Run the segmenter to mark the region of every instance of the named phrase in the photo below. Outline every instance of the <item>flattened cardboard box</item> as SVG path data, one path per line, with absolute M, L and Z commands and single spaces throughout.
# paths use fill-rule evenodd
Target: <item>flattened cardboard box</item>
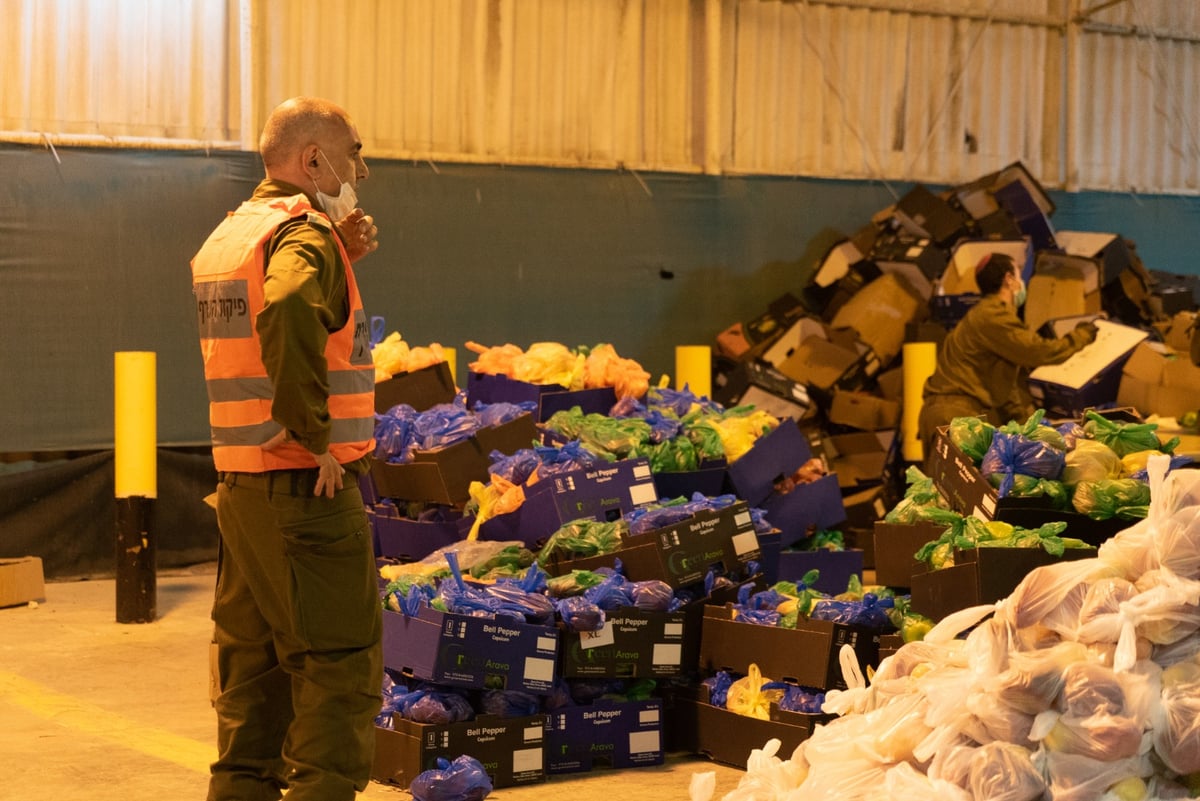
M 564 631 L 561 637 L 561 675 L 565 678 L 660 678 L 680 675 L 684 672 L 685 612 L 659 612 L 642 610 L 632 606 L 607 611 L 604 627 L 596 631 L 584 632 Z
M 878 646 L 880 631 L 827 621 L 802 619 L 794 629 L 734 621 L 732 604 L 722 607 L 710 606 L 705 609 L 701 635 L 700 668 L 710 673 L 725 669 L 743 676 L 751 663 L 757 664 L 763 676 L 813 689 L 845 689 L 846 685 L 838 656 L 843 645 L 851 645 L 864 676 L 868 667 L 878 666 Z
M 457 687 L 520 690 L 536 694 L 552 693 L 556 673 L 559 633 L 556 628 L 522 623 L 507 619 L 486 618 L 442 612 L 423 605 L 415 617 L 388 610 L 383 611 L 383 654 L 385 666 L 404 675 Z
M 15 606 L 32 602 L 45 600 L 43 565 L 41 558 L 34 555 L 20 558 L 0 559 L 0 607 Z
M 393 715 L 393 729 L 376 728 L 375 753 L 371 771 L 371 779 L 407 789 L 419 773 L 437 768 L 437 758 L 454 759 L 464 754 L 479 760 L 495 788 L 518 786 L 545 781 L 544 750 L 546 715 L 538 715 L 515 718 L 482 716 L 472 721 L 449 724 L 422 724 Z
M 547 713 L 545 738 L 546 772 L 551 775 L 592 770 L 598 762 L 614 768 L 631 768 L 663 764 L 663 700 L 655 698 L 630 701 L 598 701 L 590 705 L 564 707 Z

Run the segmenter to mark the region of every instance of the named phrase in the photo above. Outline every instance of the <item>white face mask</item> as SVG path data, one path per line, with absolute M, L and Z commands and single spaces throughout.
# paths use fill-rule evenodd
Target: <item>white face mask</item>
M 354 188 L 348 181 L 342 181 L 323 152 L 319 151 L 336 177 L 341 181 L 338 196 L 331 196 L 321 191 L 314 180 L 314 185 L 318 202 L 332 221 L 337 222 L 343 219 L 355 209 L 357 204 L 357 196 Z
M 1019 286 L 1014 295 L 1014 303 L 1017 308 L 1022 307 L 1026 301 L 1027 297 L 1027 288 L 1023 279 L 1018 277 Z

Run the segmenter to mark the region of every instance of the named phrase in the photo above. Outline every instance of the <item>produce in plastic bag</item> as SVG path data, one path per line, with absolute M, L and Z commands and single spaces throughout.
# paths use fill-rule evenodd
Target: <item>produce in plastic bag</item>
M 1030 752 L 1024 748 L 1008 742 L 993 742 L 981 746 L 971 753 L 968 763 L 968 785 L 975 801 L 1033 801 L 1041 798 L 1046 788 L 1045 781 L 1033 764 Z
M 1085 412 L 1084 428 L 1090 437 L 1107 445 L 1120 457 L 1142 450 L 1157 450 L 1164 453 L 1171 453 L 1180 441 L 1177 436 L 1165 443 L 1161 442 L 1156 434 L 1157 424 L 1151 423 L 1127 423 L 1109 420 L 1093 410 Z
M 976 417 L 956 417 L 951 420 L 947 429 L 947 434 L 951 442 L 978 465 L 990 446 L 996 429 L 991 424 Z
M 1075 447 L 1066 453 L 1061 481 L 1068 486 L 1074 486 L 1084 481 L 1094 481 L 1120 478 L 1124 471 L 1124 466 L 1121 459 L 1110 447 L 1099 441 L 1088 439 L 1077 440 Z
M 1002 474 L 1003 479 L 998 487 L 999 497 L 1006 497 L 1011 486 L 1013 474 L 1022 474 L 1042 478 L 1059 479 L 1066 459 L 1063 452 L 1044 442 L 1030 439 L 1018 434 L 1005 434 L 997 430 L 992 443 L 980 464 L 980 472 L 985 478 L 997 473 Z
M 1084 481 L 1076 485 L 1072 501 L 1075 510 L 1093 519 L 1104 520 L 1115 518 L 1131 520 L 1145 517 L 1148 512 L 1150 499 L 1150 489 L 1148 485 L 1136 479 L 1108 479 L 1099 481 Z
M 1020 435 L 1030 440 L 1043 442 L 1060 451 L 1067 450 L 1066 442 L 1062 434 L 1055 428 L 1047 424 L 1043 424 L 1045 409 L 1037 409 L 1022 425 L 1013 420 L 1001 426 L 997 430 L 1006 434 Z
M 738 714 L 763 720 L 769 720 L 770 704 L 781 701 L 785 692 L 781 689 L 768 689 L 765 685 L 771 685 L 772 681 L 762 676 L 757 664 L 750 663 L 747 675 L 734 681 L 728 689 L 726 699 L 726 708 Z
M 493 788 L 491 781 L 482 764 L 476 759 L 468 755 L 461 755 L 451 762 L 440 756 L 437 760 L 437 768 L 419 773 L 411 782 L 409 790 L 416 801 L 481 801 L 489 795 Z
M 1154 749 L 1171 770 L 1183 774 L 1200 773 L 1200 664 L 1195 661 L 1186 661 L 1170 666 L 1163 671 L 1161 678 L 1162 689 L 1160 703 L 1155 710 L 1154 733 Z

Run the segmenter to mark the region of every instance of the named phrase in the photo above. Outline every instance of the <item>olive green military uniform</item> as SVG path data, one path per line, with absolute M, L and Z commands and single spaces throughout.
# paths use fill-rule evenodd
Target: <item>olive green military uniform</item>
M 1016 420 L 1024 422 L 1035 409 L 1027 385 L 1029 371 L 1041 365 L 1061 363 L 1094 340 L 1094 331 L 1079 327 L 1060 339 L 1048 339 L 1031 330 L 1019 319 L 1014 308 L 996 294 L 984 296 L 951 331 L 938 349 L 936 369 L 924 385 L 922 408 L 919 417 L 919 434 L 928 457 L 935 428 L 947 425 L 955 417 L 970 416 L 982 417 L 997 425 Z
M 213 615 L 218 655 L 218 759 L 212 767 L 208 801 L 275 801 L 285 787 L 291 801 L 349 801 L 367 785 L 373 753 L 374 719 L 379 712 L 382 679 L 381 612 L 372 540 L 356 478 L 367 466 L 361 461 L 345 466 L 344 488 L 332 498 L 313 496 L 317 469 L 221 474 L 216 511 L 222 540 Z M 283 224 L 267 244 L 266 305 L 257 322 L 263 358 L 274 389 L 272 415 L 294 439 L 316 454 L 327 451 L 330 435 L 324 354 L 328 333 L 344 327 L 349 316 L 346 277 L 331 230 L 300 218 Z M 281 182 L 264 181 L 255 191 L 255 198 L 293 196 L 303 190 Z

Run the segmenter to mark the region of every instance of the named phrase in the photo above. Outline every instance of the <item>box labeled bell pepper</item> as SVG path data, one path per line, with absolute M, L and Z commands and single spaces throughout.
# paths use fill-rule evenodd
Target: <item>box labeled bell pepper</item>
M 685 616 L 684 611 L 664 612 L 642 610 L 635 607 L 624 607 L 606 612 L 605 625 L 597 631 L 581 632 L 564 631 L 561 636 L 561 675 L 565 678 L 656 678 L 676 676 L 684 672 Z
M 559 632 L 555 627 L 534 625 L 511 620 L 479 617 L 443 612 L 423 605 L 414 617 L 384 609 L 383 616 L 383 654 L 385 667 L 407 676 L 457 687 L 522 690 L 536 694 L 552 693 L 557 667 Z
M 600 567 L 613 567 L 620 559 L 624 576 L 631 581 L 660 580 L 677 589 L 702 581 L 711 569 L 719 575 L 744 576 L 749 563 L 756 562 L 762 555 L 748 506 L 742 501 L 719 510 L 702 512 L 684 521 L 642 534 L 623 535 L 620 549 L 608 554 L 575 558 L 553 554 L 544 567 L 553 575 L 562 575 L 576 569 L 594 570 Z
M 701 634 L 700 669 L 712 673 L 723 669 L 744 676 L 751 663 L 756 664 L 764 676 L 814 689 L 843 689 L 847 686 L 840 666 L 839 655 L 843 645 L 851 646 L 864 676 L 868 667 L 877 667 L 880 630 L 818 620 L 800 619 L 795 629 L 735 621 L 734 606 L 730 604 L 722 607 L 710 606 L 705 609 Z
M 663 764 L 663 701 L 655 699 L 619 701 L 598 701 L 589 705 L 563 707 L 547 714 L 545 736 L 546 772 L 551 775 L 592 770 L 599 763 L 614 768 L 631 768 Z
M 532 547 L 540 547 L 546 539 L 567 522 L 584 518 L 602 521 L 613 521 L 637 508 L 656 501 L 658 493 L 648 461 L 644 458 L 611 462 L 592 469 L 576 470 L 549 476 L 525 488 L 525 501 L 513 512 L 492 517 L 480 525 L 481 538 L 496 540 L 519 540 Z
M 471 721 L 447 724 L 422 724 L 393 715 L 393 729 L 376 728 L 375 751 L 371 772 L 371 779 L 406 789 L 421 772 L 438 769 L 437 758 L 452 760 L 463 755 L 471 756 L 480 762 L 494 788 L 509 787 L 543 782 L 545 778 L 545 741 L 546 715 L 539 714 L 515 718 L 483 716 Z
M 491 464 L 490 453 L 495 450 L 508 454 L 533 445 L 538 435 L 532 415 L 525 414 L 499 426 L 482 428 L 469 438 L 437 450 L 415 452 L 412 462 L 393 463 L 372 459 L 371 475 L 377 496 L 381 497 L 455 505 L 465 503 L 469 498 L 469 486 L 472 481 L 488 482 L 488 470 Z

